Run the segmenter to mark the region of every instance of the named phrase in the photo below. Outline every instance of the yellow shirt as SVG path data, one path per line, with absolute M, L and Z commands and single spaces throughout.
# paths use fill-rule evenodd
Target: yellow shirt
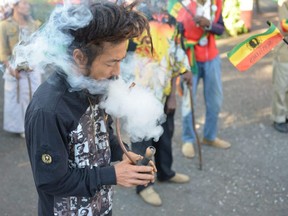
M 142 84 L 147 85 L 155 92 L 158 98 L 164 101 L 166 96 L 170 95 L 171 89 L 171 81 L 172 77 L 176 76 L 184 72 L 190 68 L 187 56 L 186 57 L 184 50 L 180 46 L 175 44 L 173 36 L 175 32 L 175 27 L 166 23 L 163 23 L 155 21 L 150 21 L 150 31 L 152 39 L 153 45 L 153 53 L 151 53 L 151 44 L 146 33 L 133 41 L 137 44 L 135 51 L 136 55 L 146 59 L 141 62 L 141 66 L 139 66 L 135 73 L 136 80 L 141 80 Z M 145 73 L 141 75 L 141 71 L 145 71 Z M 152 82 L 156 77 L 157 81 Z M 158 92 L 162 90 L 162 93 Z
M 19 28 L 18 24 L 14 21 L 12 17 L 9 17 L 9 18 L 0 22 L 0 62 L 8 61 L 13 52 L 13 49 L 15 46 L 19 41 L 24 39 L 30 35 L 35 31 L 36 31 L 40 24 L 39 22 L 33 20 L 29 21 L 27 27 L 23 28 Z

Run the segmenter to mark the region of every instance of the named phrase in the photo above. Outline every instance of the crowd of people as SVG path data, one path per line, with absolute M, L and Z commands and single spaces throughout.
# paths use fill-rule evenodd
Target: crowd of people
M 81 26 L 68 25 L 57 29 L 68 36 L 72 40 L 60 49 L 69 62 L 65 67 L 58 62 L 50 62 L 45 65 L 45 72 L 51 74 L 47 80 L 42 80 L 42 73 L 30 66 L 28 58 L 20 62 L 15 58 L 16 46 L 28 43 L 30 35 L 41 26 L 30 16 L 30 3 L 26 0 L 8 0 L 1 6 L 0 37 L 0 60 L 4 69 L 4 130 L 25 137 L 35 183 L 39 198 L 39 215 L 78 215 L 82 212 L 93 215 L 112 215 L 112 199 L 113 195 L 112 184 L 127 187 L 135 187 L 138 195 L 148 204 L 158 206 L 162 204 L 161 195 L 156 192 L 153 186 L 155 180 L 182 184 L 190 181 L 189 175 L 172 170 L 173 154 L 172 141 L 174 129 L 174 117 L 176 106 L 177 89 L 182 91 L 181 103 L 182 123 L 182 152 L 184 157 L 192 159 L 195 155 L 194 145 L 198 142 L 193 119 L 198 82 L 203 79 L 203 90 L 205 102 L 205 120 L 201 144 L 223 149 L 231 148 L 231 144 L 218 136 L 218 121 L 223 99 L 221 67 L 221 63 L 215 37 L 222 34 L 225 28 L 222 16 L 222 0 L 197 0 L 185 1 L 183 13 L 176 17 L 171 15 L 167 9 L 167 0 L 157 1 L 111 1 L 91 2 L 83 8 L 71 5 L 65 12 L 65 20 L 61 14 L 64 10 L 56 13 L 52 20 L 56 23 L 69 20 L 76 21 L 83 18 L 79 15 L 88 14 L 87 22 Z M 110 83 L 122 76 L 120 68 L 129 68 L 132 61 L 133 65 L 129 79 L 133 79 L 137 84 L 152 92 L 155 98 L 162 104 L 166 119 L 162 124 L 163 134 L 157 139 L 150 139 L 126 144 L 127 154 L 119 147 L 119 140 L 114 133 L 112 116 L 108 114 L 101 104 Z M 273 63 L 273 94 L 272 117 L 276 131 L 288 133 L 288 90 L 286 44 L 281 44 L 275 51 L 275 57 Z M 279 27 L 285 37 L 288 31 L 288 0 L 279 0 Z M 156 150 L 154 157 L 147 165 L 134 163 L 145 158 L 145 151 L 152 145 Z

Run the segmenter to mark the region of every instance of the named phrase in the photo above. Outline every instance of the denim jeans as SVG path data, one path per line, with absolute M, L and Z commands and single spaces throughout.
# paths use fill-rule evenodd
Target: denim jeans
M 197 62 L 198 68 L 198 74 L 193 76 L 193 103 L 195 108 L 195 100 L 197 91 L 197 87 L 199 82 L 202 77 L 203 81 L 203 91 L 204 95 L 206 112 L 205 115 L 205 122 L 203 136 L 207 139 L 211 141 L 215 139 L 217 135 L 217 131 L 218 117 L 221 107 L 223 99 L 222 85 L 221 74 L 221 64 L 220 57 L 218 56 L 213 59 L 213 60 L 205 62 Z M 182 141 L 195 143 L 196 137 L 193 129 L 192 120 L 192 115 L 190 98 L 189 91 L 185 83 L 183 83 L 183 89 L 184 89 L 182 101 Z

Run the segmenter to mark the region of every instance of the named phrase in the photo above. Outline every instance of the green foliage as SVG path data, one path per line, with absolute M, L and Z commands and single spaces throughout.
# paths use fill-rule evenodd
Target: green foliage
M 223 8 L 222 13 L 223 19 L 227 33 L 231 36 L 236 36 L 240 34 L 247 33 L 248 31 L 249 30 L 245 27 L 244 22 L 245 21 L 241 20 L 240 11 L 240 0 L 225 0 L 223 4 Z

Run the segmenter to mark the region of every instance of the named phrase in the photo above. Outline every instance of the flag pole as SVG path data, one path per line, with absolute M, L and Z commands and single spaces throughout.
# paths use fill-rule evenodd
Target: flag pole
M 284 36 L 282 40 L 288 45 L 288 42 L 285 38 Z M 266 21 L 266 22 L 270 27 L 271 23 L 270 21 Z
M 284 38 L 282 39 L 288 46 L 288 41 Z
M 200 143 L 198 134 L 196 130 L 195 124 L 194 109 L 193 96 L 193 92 L 192 85 L 190 84 L 186 84 L 188 85 L 188 89 L 190 98 L 190 102 L 192 115 L 192 124 L 194 132 L 196 137 L 196 141 L 198 149 L 199 163 L 199 169 L 202 170 L 202 154 L 201 143 Z

